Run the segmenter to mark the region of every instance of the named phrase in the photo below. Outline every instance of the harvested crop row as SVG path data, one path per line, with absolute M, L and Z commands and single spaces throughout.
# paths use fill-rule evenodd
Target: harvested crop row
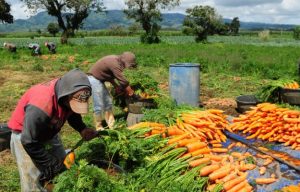
M 258 138 L 258 139 L 267 140 L 271 142 L 274 141 L 284 143 L 285 146 L 291 146 L 292 149 L 300 150 L 300 132 L 299 134 L 300 126 L 300 112 L 295 110 L 291 110 L 287 108 L 282 108 L 278 107 L 274 104 L 267 103 L 259 104 L 250 111 L 247 111 L 245 114 L 233 119 L 234 123 L 229 126 L 233 131 L 241 131 L 245 134 L 250 134 L 245 138 L 249 139 Z

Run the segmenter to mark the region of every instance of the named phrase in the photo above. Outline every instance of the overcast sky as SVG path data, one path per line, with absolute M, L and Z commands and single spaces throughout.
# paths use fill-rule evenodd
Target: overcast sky
M 269 23 L 284 24 L 300 24 L 300 0 L 181 0 L 181 4 L 177 7 L 168 12 L 174 12 L 185 13 L 186 8 L 191 8 L 197 5 L 209 5 L 215 8 L 222 17 L 231 19 L 238 16 L 240 21 L 255 22 Z M 15 19 L 27 19 L 30 15 L 22 5 L 22 3 L 18 0 L 5 0 L 11 4 L 12 14 Z M 104 0 L 104 4 L 108 10 L 113 9 L 120 9 L 125 8 L 124 0 Z

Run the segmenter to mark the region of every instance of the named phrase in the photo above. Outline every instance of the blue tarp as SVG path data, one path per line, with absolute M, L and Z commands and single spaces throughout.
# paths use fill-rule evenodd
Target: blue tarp
M 275 174 L 278 179 L 276 182 L 270 184 L 264 185 L 256 185 L 255 191 L 260 192 L 268 192 L 281 189 L 286 186 L 293 185 L 297 185 L 300 181 L 300 173 L 286 165 L 275 160 L 267 166 L 267 170 L 264 175 L 260 175 L 259 171 L 259 167 L 262 166 L 263 160 L 257 157 L 257 165 L 258 165 L 255 169 L 248 171 L 248 180 L 250 184 L 257 178 L 263 178 L 261 177 L 267 178 L 271 177 L 271 174 Z M 294 150 L 289 147 L 287 147 L 280 143 L 268 142 L 267 145 L 269 149 L 274 150 L 281 152 L 284 152 L 293 157 L 300 159 L 300 150 Z M 237 140 L 243 141 L 249 145 L 258 145 L 263 146 L 267 143 L 258 139 L 253 139 L 249 140 L 245 139 L 245 135 L 243 136 L 238 134 L 228 133 L 232 137 Z M 229 151 L 235 151 L 244 153 L 248 152 L 255 156 L 258 152 L 256 150 L 246 147 L 239 147 L 235 146 Z M 226 142 L 222 144 L 225 147 L 227 147 L 232 143 L 237 141 L 228 138 Z

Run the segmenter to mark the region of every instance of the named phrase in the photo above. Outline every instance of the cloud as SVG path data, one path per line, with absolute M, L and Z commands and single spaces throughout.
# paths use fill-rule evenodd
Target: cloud
M 104 6 L 108 9 L 106 10 L 118 9 L 116 10 L 123 9 L 125 8 L 125 4 L 124 1 L 116 0 L 103 0 Z
M 216 5 L 221 6 L 232 7 L 249 6 L 256 6 L 264 4 L 277 4 L 282 2 L 284 0 L 214 0 L 215 4 Z
M 215 8 L 218 14 L 222 15 L 223 18 L 230 18 L 239 17 L 240 21 L 255 22 L 271 23 L 290 24 L 300 24 L 300 20 L 297 18 L 300 18 L 300 0 L 181 0 L 180 5 L 169 10 L 163 10 L 163 12 L 172 12 L 185 13 L 186 8 L 191 8 L 197 5 L 208 5 Z M 30 12 L 26 11 L 26 7 L 23 7 L 20 0 L 7 0 L 7 2 L 11 4 L 12 14 L 15 19 L 25 19 L 30 16 Z M 115 9 L 119 10 L 125 8 L 125 0 L 104 0 L 104 5 L 108 10 Z

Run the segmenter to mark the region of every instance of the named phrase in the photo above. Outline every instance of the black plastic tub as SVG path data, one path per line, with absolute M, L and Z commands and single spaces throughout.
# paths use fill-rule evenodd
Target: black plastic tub
M 291 105 L 296 105 L 300 106 L 300 89 L 293 89 L 285 88 L 281 88 L 280 91 L 280 98 L 281 102 L 290 104 Z
M 142 100 L 135 101 L 131 101 L 128 105 L 128 109 L 129 113 L 140 114 L 144 113 L 141 111 L 144 109 L 149 109 L 156 108 L 156 105 L 154 100 L 152 99 L 140 99 Z
M 252 109 L 250 108 L 256 106 L 259 102 L 257 98 L 253 95 L 242 95 L 237 97 L 236 96 L 237 109 L 236 107 L 237 112 L 241 113 L 245 113 L 244 112 Z
M 8 127 L 7 124 L 3 123 L 1 124 L 0 125 L 0 151 L 2 151 L 6 149 L 10 148 L 10 141 L 11 135 L 11 131 Z

